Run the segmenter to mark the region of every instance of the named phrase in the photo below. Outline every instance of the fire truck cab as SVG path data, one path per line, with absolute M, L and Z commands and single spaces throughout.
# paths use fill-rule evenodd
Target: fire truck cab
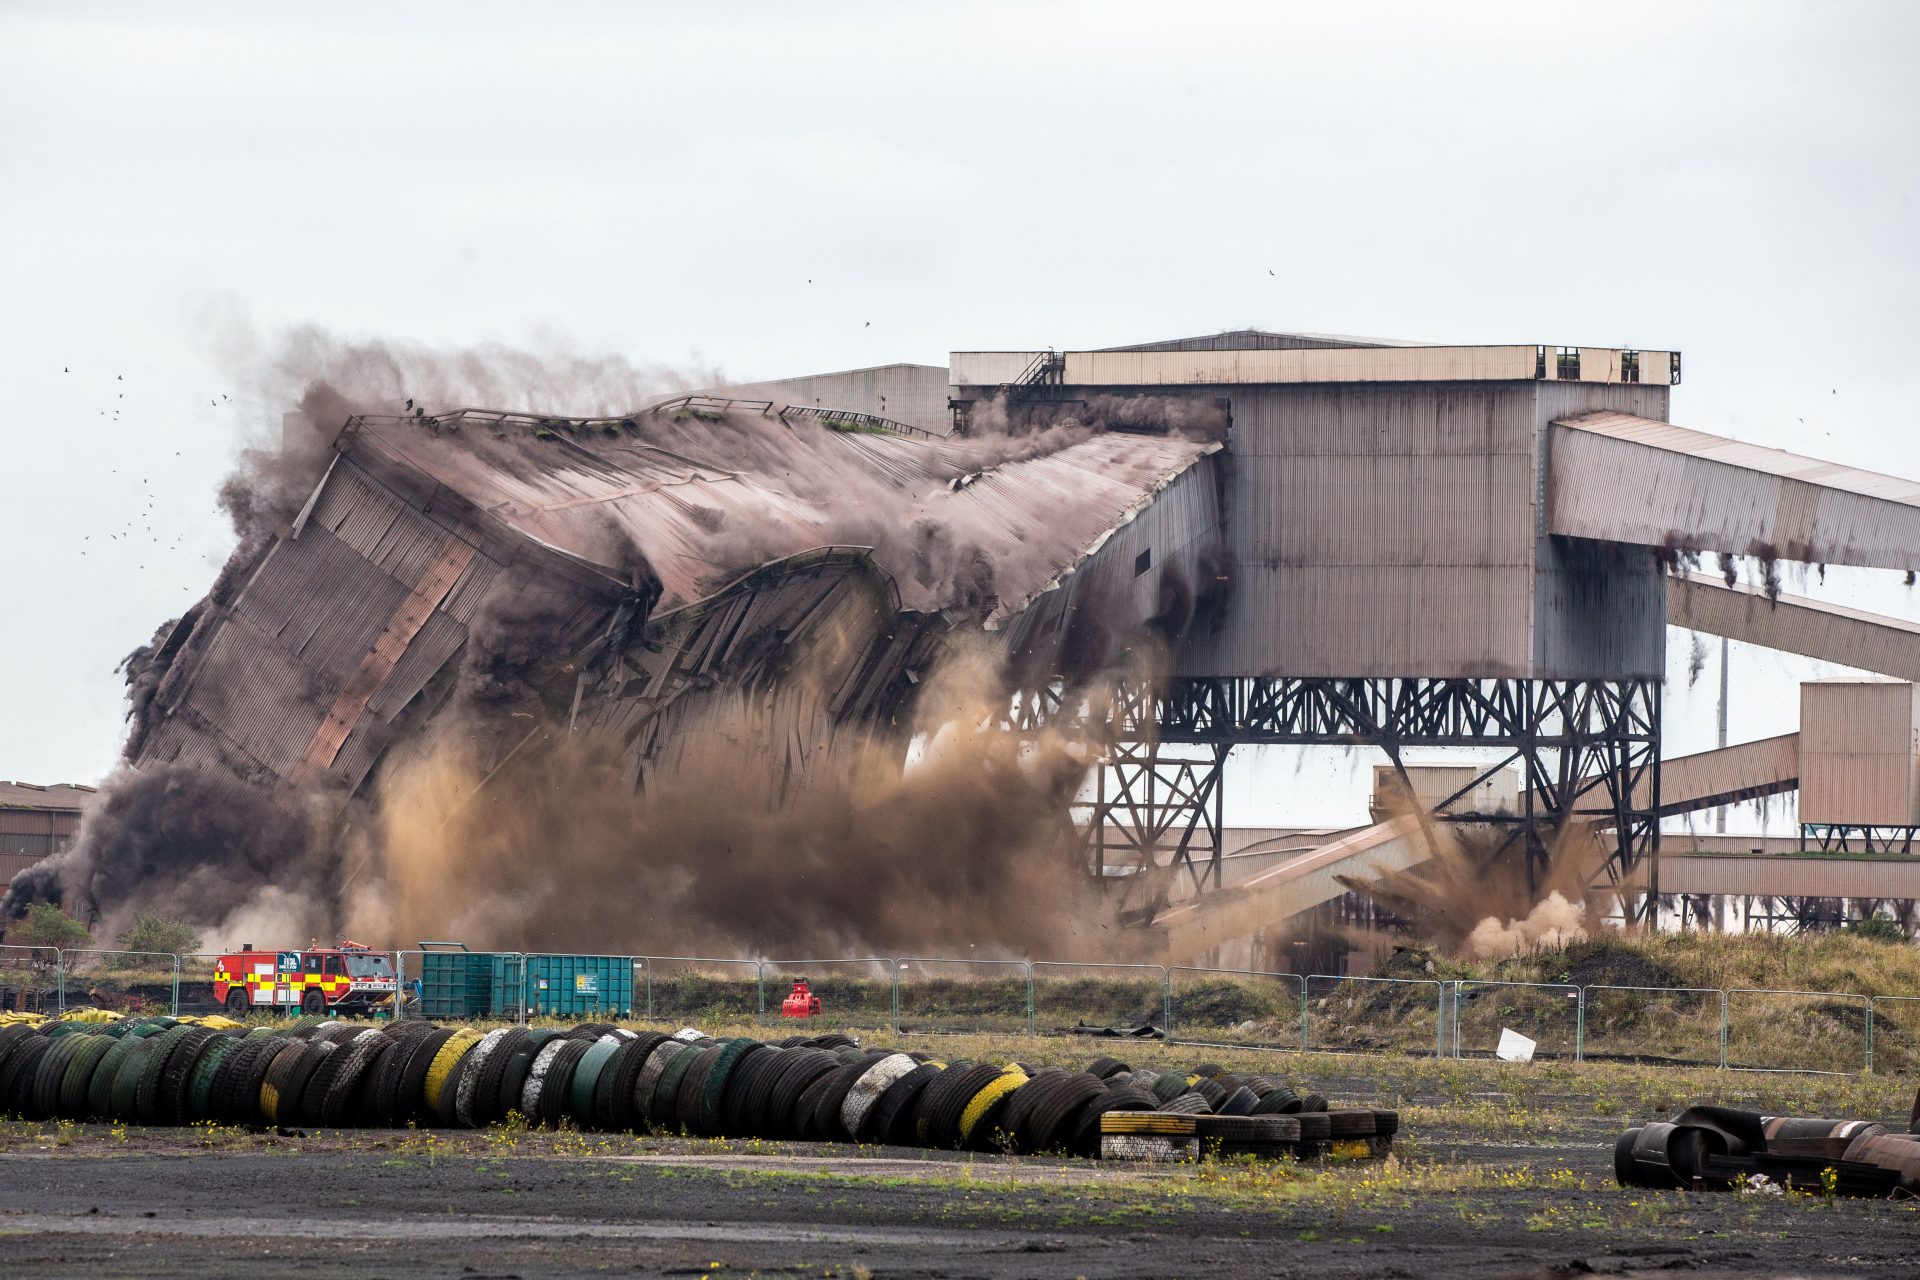
M 236 1016 L 258 1009 L 299 1009 L 305 1013 L 364 1013 L 390 1005 L 396 993 L 396 978 L 391 957 L 355 942 L 343 941 L 335 947 L 279 951 L 259 950 L 246 943 L 239 952 L 219 956 L 214 977 L 214 998 Z

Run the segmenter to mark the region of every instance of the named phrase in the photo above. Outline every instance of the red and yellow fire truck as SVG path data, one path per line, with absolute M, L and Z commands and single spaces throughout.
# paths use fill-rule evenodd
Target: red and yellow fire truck
M 396 978 L 391 956 L 349 940 L 332 947 L 289 951 L 256 950 L 248 943 L 238 952 L 219 956 L 214 976 L 214 998 L 236 1016 L 257 1009 L 298 1009 L 312 1015 L 326 1012 L 363 1013 L 390 1005 L 396 993 Z

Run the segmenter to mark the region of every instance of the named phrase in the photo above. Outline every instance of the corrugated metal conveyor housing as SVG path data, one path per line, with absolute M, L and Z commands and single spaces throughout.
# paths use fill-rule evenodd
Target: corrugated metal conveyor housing
M 1659 884 L 1662 894 L 1920 899 L 1920 859 L 1905 857 L 1876 858 L 1835 856 L 1691 854 L 1662 855 Z
M 1771 596 L 1762 588 L 1743 584 L 1731 587 L 1708 575 L 1693 573 L 1667 579 L 1668 624 L 1831 662 L 1858 670 L 1920 682 L 1920 624 L 1789 594 Z
M 1405 816 L 1350 833 L 1252 877 L 1238 888 L 1197 897 L 1160 912 L 1154 922 L 1164 932 L 1173 963 L 1195 963 L 1224 945 L 1250 936 L 1350 891 L 1340 877 L 1372 880 L 1403 872 L 1430 860 L 1431 847 L 1422 835 L 1418 818 Z
M 1920 482 L 1864 471 L 1617 412 L 1602 411 L 1555 419 L 1550 429 L 1547 530 L 1553 534 L 1679 550 L 1706 550 L 1804 562 L 1900 569 L 1920 567 Z

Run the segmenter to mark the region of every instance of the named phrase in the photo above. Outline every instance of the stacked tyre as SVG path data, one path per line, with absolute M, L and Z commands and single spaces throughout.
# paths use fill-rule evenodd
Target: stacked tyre
M 1083 1071 L 932 1059 L 921 1053 L 867 1050 L 842 1034 L 772 1042 L 634 1031 L 599 1023 L 572 1028 L 444 1028 L 413 1020 L 376 1027 L 315 1017 L 272 1028 L 189 1023 L 168 1018 L 16 1023 L 0 1027 L 0 1109 L 16 1117 L 161 1125 L 207 1123 L 288 1128 L 400 1127 L 478 1128 L 506 1122 L 592 1131 L 827 1141 L 1016 1153 L 1131 1154 L 1135 1138 L 1187 1139 L 1184 1146 L 1247 1156 L 1383 1155 L 1398 1124 L 1393 1112 L 1327 1108 L 1326 1101 L 1257 1075 L 1236 1075 L 1204 1063 L 1185 1073 L 1157 1073 L 1103 1057 Z

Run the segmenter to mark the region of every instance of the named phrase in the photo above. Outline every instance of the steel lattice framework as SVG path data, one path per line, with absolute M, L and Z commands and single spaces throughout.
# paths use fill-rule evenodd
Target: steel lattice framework
M 1496 771 L 1518 761 L 1525 773 L 1519 814 L 1449 814 L 1453 819 L 1486 822 L 1509 828 L 1489 863 L 1521 847 L 1530 889 L 1543 882 L 1554 833 L 1568 817 L 1584 818 L 1614 833 L 1606 879 L 1634 887 L 1622 897 L 1623 916 L 1644 919 L 1658 896 L 1660 684 L 1647 678 L 1608 681 L 1398 678 L 1181 677 L 1119 686 L 1110 705 L 1089 717 L 1101 722 L 1111 746 L 1101 764 L 1092 801 L 1082 807 L 1090 867 L 1097 874 L 1112 874 L 1117 862 L 1131 871 L 1190 875 L 1196 892 L 1220 886 L 1222 771 L 1228 750 L 1241 745 L 1362 745 L 1383 749 L 1398 769 L 1404 748 L 1453 747 L 1500 748 L 1507 754 L 1435 807 L 1446 808 Z M 1057 690 L 1022 696 L 1012 720 L 1029 726 L 1063 711 Z

